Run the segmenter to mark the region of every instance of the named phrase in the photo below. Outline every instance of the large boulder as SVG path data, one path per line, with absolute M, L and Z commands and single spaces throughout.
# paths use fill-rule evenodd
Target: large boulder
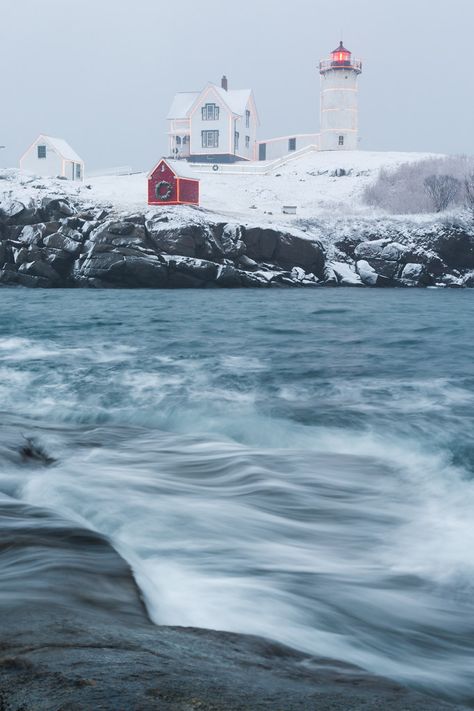
M 81 243 L 59 232 L 48 236 L 43 239 L 43 243 L 44 247 L 62 251 L 72 255 L 76 255 L 80 253 L 82 247 Z
M 145 229 L 143 225 L 136 225 L 130 222 L 120 221 L 107 221 L 100 224 L 88 234 L 88 241 L 97 244 L 106 244 L 118 246 L 133 246 L 138 245 L 145 246 L 147 243 Z
M 51 286 L 56 285 L 60 282 L 60 276 L 50 264 L 44 261 L 38 259 L 30 262 L 25 262 L 20 265 L 18 269 L 18 274 L 26 274 L 31 276 L 40 277 L 46 280 Z
M 277 246 L 278 237 L 278 233 L 274 230 L 270 228 L 251 227 L 243 230 L 242 239 L 245 245 L 246 251 L 246 255 L 257 262 L 264 262 L 272 260 Z
M 168 269 L 168 286 L 171 288 L 187 288 L 208 286 L 216 282 L 219 270 L 219 265 L 209 261 L 195 258 L 185 257 L 163 257 Z
M 167 284 L 167 267 L 155 256 L 126 256 L 112 252 L 103 252 L 97 254 L 87 255 L 86 258 L 76 263 L 74 270 L 74 277 L 77 282 L 86 284 L 91 281 L 98 281 L 119 288 L 164 288 Z
M 404 286 L 416 286 L 414 287 L 427 286 L 434 281 L 429 277 L 425 264 L 409 263 L 404 267 L 399 280 Z
M 470 269 L 474 269 L 474 233 L 469 233 L 464 230 L 448 229 L 444 231 L 432 241 L 431 246 L 443 261 L 444 261 L 448 268 L 461 270 Z
M 146 221 L 146 231 L 148 236 L 155 248 L 158 252 L 167 254 L 191 257 L 199 256 L 205 248 L 206 239 L 210 236 L 210 231 L 204 224 L 192 222 L 184 222 L 182 226 L 172 226 L 158 217 L 154 217 Z
M 355 267 L 343 262 L 332 262 L 327 266 L 331 269 L 335 276 L 339 285 L 349 287 L 361 287 L 364 285 L 360 276 L 356 271 Z
M 273 257 L 275 263 L 285 269 L 292 269 L 294 266 L 303 268 L 306 272 L 314 273 L 317 277 L 322 277 L 324 272 L 325 258 L 325 254 L 321 243 L 317 240 L 288 233 L 278 233 L 277 240 L 277 245 Z

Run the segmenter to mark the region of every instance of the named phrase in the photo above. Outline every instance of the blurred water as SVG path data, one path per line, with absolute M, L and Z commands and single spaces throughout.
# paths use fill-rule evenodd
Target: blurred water
M 474 440 L 473 295 L 471 291 L 362 290 L 141 292 L 2 290 L 0 310 L 0 400 L 1 406 L 0 493 L 32 505 L 46 507 L 76 523 L 107 535 L 132 566 L 151 615 L 157 623 L 200 626 L 266 635 L 312 653 L 344 659 L 424 689 L 466 699 L 473 699 L 472 660 L 474 649 Z M 53 467 L 23 464 L 15 453 L 26 437 L 35 437 L 58 461 Z

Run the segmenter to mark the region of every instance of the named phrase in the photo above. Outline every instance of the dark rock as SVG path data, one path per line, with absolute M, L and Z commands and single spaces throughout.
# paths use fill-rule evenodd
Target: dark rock
M 91 279 L 99 280 L 115 287 L 134 288 L 162 288 L 167 285 L 167 268 L 157 257 L 152 258 L 143 256 L 125 256 L 115 253 L 107 252 L 87 256 L 82 263 L 77 263 L 74 272 L 75 278 L 80 282 Z
M 433 281 L 428 275 L 425 265 L 413 263 L 409 263 L 405 265 L 400 276 L 400 282 L 406 286 L 417 286 L 417 287 L 430 285 Z
M 377 240 L 361 242 L 354 248 L 354 257 L 358 260 L 368 260 L 376 258 L 381 258 L 384 249 L 390 242 L 390 240 L 385 239 L 381 240 Z
M 160 219 L 155 218 L 146 221 L 146 231 L 152 243 L 158 251 L 168 254 L 192 257 L 197 256 L 206 243 L 206 239 L 210 234 L 208 229 L 204 225 L 192 223 L 186 224 L 181 228 L 171 228 Z
M 245 270 L 252 271 L 258 269 L 258 264 L 252 259 L 246 255 L 243 255 L 239 257 L 238 263 L 241 268 Z
M 307 272 L 313 272 L 318 278 L 323 277 L 325 260 L 325 256 L 323 248 L 319 241 L 297 236 L 291 234 L 279 233 L 277 241 L 277 246 L 273 258 L 276 263 L 285 269 L 291 269 L 296 266 L 301 267 Z
M 118 221 L 109 223 L 107 227 L 109 233 L 116 235 L 131 235 L 135 230 L 135 225 L 130 221 Z
M 190 286 L 201 287 L 211 282 L 215 282 L 218 274 L 219 266 L 218 264 L 204 260 L 184 257 L 176 258 L 167 257 L 166 262 L 168 269 L 168 283 L 170 287 L 177 288 L 190 288 Z
M 463 277 L 463 286 L 472 288 L 473 286 L 474 288 L 474 271 L 471 271 Z
M 238 288 L 242 286 L 241 271 L 230 265 L 223 265 L 218 268 L 217 276 L 215 280 L 217 285 L 224 288 Z
M 455 229 L 444 232 L 434 240 L 431 245 L 439 256 L 450 269 L 474 269 L 474 234 L 469 234 L 462 230 L 453 230 Z
M 46 262 L 38 260 L 22 263 L 18 269 L 19 274 L 24 274 L 37 277 L 41 277 L 43 278 L 52 284 L 54 284 L 60 280 L 60 276 L 51 265 Z
M 41 510 L 3 498 L 0 513 L 0 574 L 2 580 L 0 646 L 0 708 L 9 711 L 87 711 L 182 711 L 196 709 L 203 711 L 341 711 L 459 711 L 463 707 L 421 695 L 384 678 L 376 677 L 350 664 L 302 653 L 281 644 L 254 636 L 192 628 L 155 626 L 150 622 L 130 569 L 103 536 Z M 12 550 L 16 560 L 12 567 Z
M 277 246 L 277 233 L 272 229 L 268 229 L 257 227 L 243 229 L 242 239 L 245 244 L 247 256 L 258 262 L 272 260 L 274 254 Z
M 45 224 L 40 223 L 33 226 L 27 226 L 23 227 L 19 236 L 18 235 L 18 240 L 24 244 L 28 244 L 30 245 L 39 243 L 46 232 L 46 228 Z
M 48 236 L 43 239 L 43 245 L 48 248 L 52 248 L 70 253 L 70 254 L 75 255 L 79 254 L 82 248 L 82 244 L 61 233 L 57 233 Z
M 143 226 L 125 222 L 106 222 L 101 224 L 90 232 L 87 239 L 91 242 L 121 246 L 144 245 L 146 242 L 145 230 Z
M 240 225 L 227 224 L 223 226 L 220 238 L 220 243 L 223 255 L 232 259 L 235 260 L 244 255 L 246 246 L 242 238 L 243 229 Z

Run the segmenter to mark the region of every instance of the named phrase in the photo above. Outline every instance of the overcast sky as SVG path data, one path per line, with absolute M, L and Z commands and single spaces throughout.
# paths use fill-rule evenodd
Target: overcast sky
M 474 0 L 292 0 L 288 3 L 273 0 L 4 0 L 0 0 L 0 74 L 1 78 L 0 143 L 8 147 L 0 152 L 0 166 L 16 166 L 20 155 L 40 132 L 67 139 L 92 170 L 124 165 L 147 169 L 166 151 L 166 115 L 174 92 L 199 90 L 209 81 L 219 82 L 225 72 L 232 88 L 253 88 L 261 120 L 260 138 L 319 131 L 319 88 L 318 61 L 338 45 L 342 30 L 345 45 L 364 61 L 364 71 L 360 79 L 360 116 L 361 148 L 368 150 L 427 151 L 474 154 L 474 85 L 471 56 L 474 39 Z

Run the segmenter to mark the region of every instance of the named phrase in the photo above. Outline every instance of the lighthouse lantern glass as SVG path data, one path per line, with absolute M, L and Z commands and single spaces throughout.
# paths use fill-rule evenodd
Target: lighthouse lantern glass
M 350 62 L 351 58 L 351 53 L 347 51 L 343 50 L 338 50 L 332 53 L 332 59 L 334 62 L 341 63 L 346 63 Z

